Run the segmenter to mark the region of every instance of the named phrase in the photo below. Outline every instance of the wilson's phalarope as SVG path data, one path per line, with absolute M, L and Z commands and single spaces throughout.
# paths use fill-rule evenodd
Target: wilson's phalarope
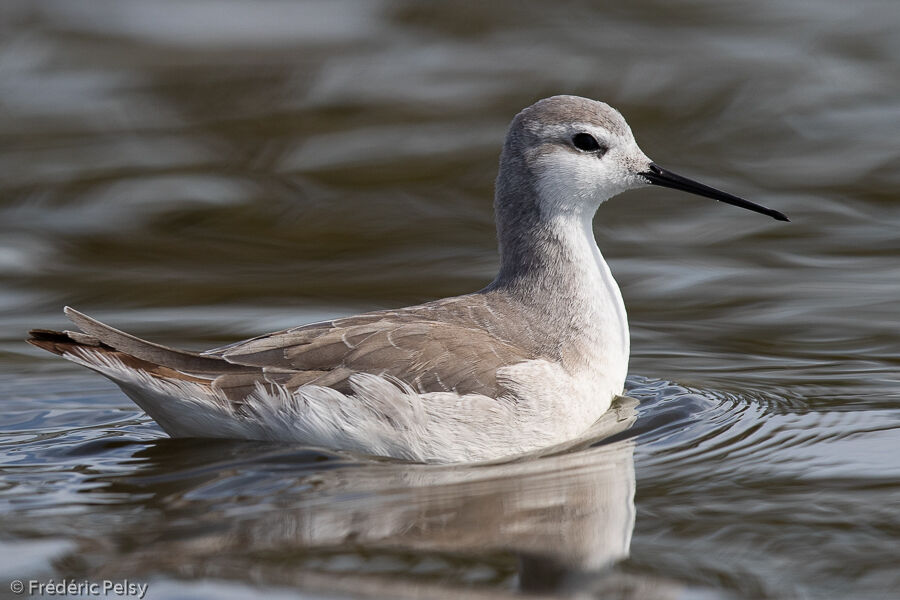
M 581 434 L 609 408 L 612 399 L 623 391 L 630 348 L 626 311 L 617 285 L 594 240 L 591 219 L 601 203 L 626 190 L 652 184 L 691 192 L 787 221 L 785 215 L 669 172 L 643 155 L 622 115 L 604 103 L 571 96 L 557 96 L 537 102 L 514 117 L 503 149 L 496 186 L 495 207 L 501 262 L 496 280 L 479 292 L 395 310 L 385 310 L 293 328 L 200 353 L 180 351 L 141 340 L 66 307 L 66 313 L 81 332 L 32 331 L 29 342 L 96 371 L 113 380 L 171 436 L 287 440 L 330 448 L 422 461 L 451 462 L 496 459 L 561 442 Z

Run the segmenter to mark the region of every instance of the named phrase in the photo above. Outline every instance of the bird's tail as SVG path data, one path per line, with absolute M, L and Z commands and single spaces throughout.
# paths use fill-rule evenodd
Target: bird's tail
M 104 324 L 67 306 L 65 313 L 81 331 L 30 330 L 27 342 L 102 374 L 114 382 L 172 437 L 246 437 L 235 430 L 235 407 L 216 381 L 252 377 L 261 373 L 259 368 L 231 364 L 223 359 L 171 348 L 143 340 Z

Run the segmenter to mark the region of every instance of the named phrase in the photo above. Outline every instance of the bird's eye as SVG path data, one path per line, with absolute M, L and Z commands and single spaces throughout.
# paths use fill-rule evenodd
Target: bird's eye
M 605 148 L 601 146 L 593 136 L 587 133 L 578 133 L 573 136 L 572 141 L 573 145 L 578 149 L 585 152 L 596 152 L 601 151 L 601 153 L 605 152 Z

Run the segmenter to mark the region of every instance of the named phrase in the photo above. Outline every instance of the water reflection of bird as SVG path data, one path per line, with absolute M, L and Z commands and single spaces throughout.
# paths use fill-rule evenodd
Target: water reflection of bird
M 514 117 L 501 156 L 495 203 L 502 266 L 494 282 L 479 292 L 401 309 L 381 311 L 281 331 L 199 354 L 175 350 L 140 340 L 67 308 L 67 314 L 82 332 L 32 331 L 31 343 L 97 371 L 113 380 L 170 435 L 295 441 L 327 447 L 422 461 L 449 462 L 487 460 L 534 450 L 579 435 L 607 410 L 613 397 L 622 392 L 629 354 L 629 330 L 620 291 L 594 241 L 591 222 L 598 205 L 622 191 L 651 184 L 684 190 L 785 220 L 784 215 L 666 171 L 644 156 L 622 116 L 606 104 L 572 96 L 558 96 L 537 102 Z
M 341 571 L 340 583 L 329 573 L 329 551 L 341 555 L 414 557 L 415 564 L 429 557 L 468 557 L 478 563 L 509 554 L 518 558 L 518 584 L 523 591 L 563 594 L 610 583 L 609 567 L 627 557 L 635 520 L 634 440 L 607 441 L 631 426 L 636 417 L 636 400 L 621 397 L 581 438 L 517 461 L 480 465 L 421 465 L 402 463 L 351 465 L 300 475 L 291 490 L 273 494 L 265 483 L 266 457 L 256 466 L 251 455 L 239 458 L 240 469 L 220 452 L 211 464 L 184 466 L 184 460 L 164 453 L 143 452 L 131 471 L 109 477 L 101 493 L 138 492 L 154 513 L 185 515 L 184 496 L 192 497 L 191 529 L 180 535 L 146 539 L 146 523 L 124 524 L 111 535 L 113 543 L 96 560 L 100 576 L 178 574 L 180 566 L 188 565 L 194 574 L 214 575 L 223 563 L 234 566 L 225 578 L 243 580 L 256 571 L 269 584 L 293 585 L 357 597 L 426 598 L 464 597 L 465 590 L 440 579 L 415 577 L 406 566 L 402 575 L 367 574 L 364 566 Z M 232 491 L 205 499 L 200 491 L 206 487 Z M 272 476 L 283 482 L 289 475 L 282 469 Z M 242 476 L 252 481 L 247 490 L 241 488 Z M 265 493 L 266 502 L 258 502 L 254 494 Z M 272 561 L 270 557 L 287 557 L 291 560 Z

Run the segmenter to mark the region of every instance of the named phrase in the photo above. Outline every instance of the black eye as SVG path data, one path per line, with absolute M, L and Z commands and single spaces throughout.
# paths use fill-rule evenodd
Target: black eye
M 606 151 L 597 141 L 593 136 L 587 133 L 578 133 L 573 136 L 572 141 L 573 145 L 578 149 L 582 151 L 589 152 Z

